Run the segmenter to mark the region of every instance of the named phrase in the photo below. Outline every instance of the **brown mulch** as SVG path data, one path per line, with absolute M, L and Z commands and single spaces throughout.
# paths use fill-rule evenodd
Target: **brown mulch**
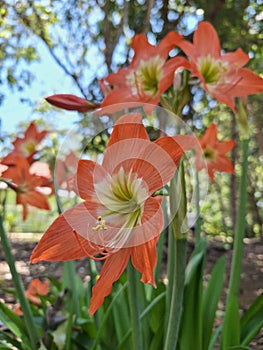
M 263 292 L 263 241 L 255 239 L 245 239 L 243 264 L 241 277 L 240 294 L 240 306 L 241 312 L 247 309 L 256 297 Z M 29 265 L 29 257 L 37 242 L 41 236 L 34 234 L 11 234 L 9 237 L 16 263 L 17 268 L 26 286 L 32 278 L 50 276 L 60 279 L 62 263 L 41 263 L 34 265 Z M 227 261 L 227 274 L 225 283 L 223 300 L 218 308 L 224 309 L 224 301 L 227 291 L 227 283 L 229 275 L 232 251 L 224 249 L 221 242 L 211 240 L 208 245 L 206 267 L 205 278 L 208 278 L 210 272 L 218 259 L 225 254 Z M 15 301 L 12 295 L 6 293 L 2 290 L 1 285 L 8 287 L 12 287 L 12 277 L 4 258 L 2 250 L 0 245 L 0 299 L 4 300 L 7 304 L 13 304 Z M 77 271 L 80 276 L 84 278 L 88 273 L 88 267 L 85 259 L 82 259 L 77 262 Z M 249 346 L 254 350 L 263 350 L 263 330 Z M 188 250 L 191 251 L 191 243 Z

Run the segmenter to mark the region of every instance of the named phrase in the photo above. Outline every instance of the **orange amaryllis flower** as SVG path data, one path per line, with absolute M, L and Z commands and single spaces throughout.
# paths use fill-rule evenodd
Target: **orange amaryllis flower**
M 61 261 L 89 257 L 93 259 L 105 260 L 99 279 L 93 289 L 89 312 L 93 314 L 102 304 L 105 298 L 110 292 L 113 284 L 120 276 L 126 267 L 130 257 L 134 267 L 142 274 L 141 282 L 155 285 L 153 273 L 157 258 L 156 245 L 160 234 L 163 228 L 163 215 L 160 203 L 160 197 L 152 195 L 172 178 L 180 159 L 184 152 L 180 144 L 186 145 L 191 142 L 191 136 L 162 137 L 151 143 L 141 120 L 141 115 L 136 113 L 122 116 L 115 124 L 106 148 L 102 165 L 89 160 L 79 160 L 75 183 L 76 191 L 84 201 L 61 214 L 48 229 L 34 250 L 31 257 L 31 263 L 36 263 L 42 260 L 53 261 Z
M 204 134 L 203 137 L 199 139 L 200 144 L 202 149 L 196 149 L 196 167 L 198 171 L 204 168 L 207 168 L 208 174 L 211 181 L 214 181 L 214 172 L 217 171 L 222 172 L 233 173 L 234 169 L 230 159 L 225 155 L 232 150 L 235 144 L 233 140 L 224 141 L 220 142 L 217 137 L 217 129 L 216 124 L 212 123 L 207 129 Z
M 12 142 L 14 147 L 14 150 L 7 155 L 3 160 L 3 163 L 10 164 L 10 163 L 14 163 L 16 157 L 18 156 L 27 158 L 30 163 L 34 161 L 33 157 L 36 153 L 38 150 L 38 146 L 40 142 L 44 139 L 48 132 L 49 131 L 45 130 L 39 132 L 35 123 L 33 122 L 32 121 L 26 130 L 23 137 L 18 137 Z
M 51 191 L 49 187 L 47 190 L 48 185 L 47 182 L 51 181 L 44 176 L 41 176 L 40 166 L 38 166 L 38 175 L 30 170 L 30 165 L 26 159 L 21 157 L 15 157 L 15 165 L 10 165 L 7 170 L 2 173 L 2 182 L 5 178 L 5 181 L 9 187 L 16 191 L 16 203 L 23 205 L 23 220 L 25 220 L 28 214 L 28 210 L 27 206 L 30 205 L 42 209 L 49 210 L 50 208 L 47 200 L 45 196 L 41 191 L 44 191 L 48 190 L 50 195 Z M 44 172 L 46 175 L 46 166 Z
M 47 280 L 42 282 L 41 280 L 37 279 L 33 279 L 30 283 L 26 291 L 25 292 L 26 297 L 34 304 L 39 306 L 41 303 L 39 296 L 44 296 L 48 294 L 49 290 L 49 281 Z
M 177 46 L 182 39 L 181 35 L 174 32 L 170 32 L 165 36 L 157 46 L 151 45 L 144 34 L 140 34 L 135 36 L 132 41 L 131 47 L 134 51 L 134 55 L 129 67 L 119 69 L 116 73 L 112 73 L 102 80 L 101 85 L 105 87 L 107 83 L 114 88 L 106 95 L 100 107 L 104 107 L 121 103 L 135 102 L 140 104 L 147 103 L 154 105 L 158 104 L 160 100 L 160 95 L 166 91 L 173 83 L 174 73 L 179 67 L 188 67 L 189 64 L 185 58 L 181 57 L 175 57 L 167 60 L 170 51 Z
M 40 296 L 44 296 L 48 294 L 49 292 L 49 285 L 50 285 L 48 280 L 42 282 L 42 281 L 37 278 L 38 279 L 33 279 L 29 284 L 28 288 L 25 292 L 26 297 L 28 298 L 30 302 L 38 306 L 42 305 L 41 304 L 41 301 L 39 297 Z M 22 317 L 23 313 L 21 309 L 20 304 L 16 304 L 14 308 L 14 312 L 18 315 Z
M 100 107 L 100 105 L 87 100 L 83 98 L 81 98 L 71 94 L 56 94 L 45 98 L 47 102 L 56 107 L 61 108 L 66 110 L 77 111 L 81 113 L 87 112 L 95 109 L 99 107 Z
M 263 91 L 263 79 L 258 76 L 250 70 L 246 68 L 242 68 L 249 60 L 249 56 L 239 48 L 234 52 L 222 54 L 218 36 L 213 26 L 207 22 L 201 22 L 198 26 L 193 38 L 193 44 L 186 41 L 181 41 L 178 45 L 190 59 L 192 75 L 200 78 L 203 88 L 217 100 L 226 104 L 236 113 L 234 101 L 235 97 L 245 96 Z

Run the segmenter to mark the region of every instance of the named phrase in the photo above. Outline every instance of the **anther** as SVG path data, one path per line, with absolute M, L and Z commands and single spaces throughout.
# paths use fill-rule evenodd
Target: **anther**
M 103 230 L 107 230 L 106 221 L 107 220 L 102 220 L 102 217 L 100 216 L 97 217 L 98 224 L 94 227 L 92 227 L 92 230 L 95 231 Z

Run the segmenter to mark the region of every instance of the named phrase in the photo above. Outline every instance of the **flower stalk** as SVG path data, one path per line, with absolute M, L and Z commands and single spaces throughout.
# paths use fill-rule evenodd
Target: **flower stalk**
M 172 284 L 170 285 L 172 288 L 171 302 L 168 321 L 164 347 L 164 350 L 171 350 L 176 349 L 176 345 L 177 343 L 181 317 L 182 313 L 182 309 L 184 290 L 185 271 L 186 263 L 187 239 L 187 228 L 185 224 L 186 214 L 186 193 L 184 167 L 182 161 L 181 162 L 176 175 L 171 181 L 170 190 L 170 209 L 172 214 L 175 212 L 178 198 L 180 198 L 180 204 L 174 217 L 171 224 L 174 235 L 174 245 L 175 249 L 173 254 L 174 256 L 174 264 L 173 269 L 169 269 L 173 271 Z
M 222 343 L 222 349 L 225 350 L 234 345 L 239 345 L 238 333 L 237 335 L 233 335 L 233 327 L 232 323 L 233 313 L 238 312 L 238 307 L 237 305 L 242 263 L 243 253 L 243 241 L 245 232 L 246 214 L 247 186 L 248 162 L 249 139 L 242 140 L 242 151 L 243 155 L 242 168 L 240 187 L 239 192 L 240 190 L 239 204 L 237 216 L 237 223 L 235 228 L 234 237 L 234 245 L 232 262 L 230 276 L 228 297 L 227 298 Z
M 198 245 L 200 241 L 201 237 L 201 220 L 200 213 L 201 215 L 200 204 L 200 189 L 199 174 L 197 170 L 195 170 L 195 191 L 196 209 L 196 216 L 195 229 L 194 229 L 196 245 Z

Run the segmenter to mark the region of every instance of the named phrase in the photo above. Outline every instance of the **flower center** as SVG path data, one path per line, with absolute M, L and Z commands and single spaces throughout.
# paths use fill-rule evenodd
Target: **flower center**
M 26 157 L 27 156 L 31 155 L 35 150 L 36 144 L 35 140 L 31 139 L 28 139 L 27 141 L 22 144 L 21 149 L 22 154 Z
M 141 60 L 139 65 L 136 71 L 134 71 L 127 76 L 126 81 L 127 79 L 127 84 L 131 87 L 133 95 L 139 95 L 146 94 L 152 97 L 156 96 L 158 92 L 158 84 L 161 79 L 162 75 L 162 69 L 165 61 L 158 56 L 156 56 L 146 61 Z
M 215 160 L 216 158 L 216 150 L 213 149 L 208 146 L 204 149 L 203 156 L 206 161 L 208 161 Z
M 143 184 L 143 180 L 133 173 L 125 173 L 124 169 L 120 168 L 118 172 L 112 176 L 108 176 L 101 182 L 94 185 L 97 197 L 104 208 L 99 214 L 98 221 L 101 217 L 101 221 L 94 226 L 93 231 L 100 231 L 107 230 L 107 226 L 112 225 L 120 228 L 112 244 L 119 245 L 119 242 L 126 242 L 132 234 L 133 230 L 136 225 L 140 225 L 144 209 L 144 204 L 149 195 L 147 190 Z
M 216 60 L 209 55 L 208 55 L 204 57 L 200 57 L 197 62 L 197 65 L 200 72 L 204 78 L 206 84 L 212 84 L 216 83 L 223 78 L 225 74 L 228 70 L 228 65 L 220 60 Z

